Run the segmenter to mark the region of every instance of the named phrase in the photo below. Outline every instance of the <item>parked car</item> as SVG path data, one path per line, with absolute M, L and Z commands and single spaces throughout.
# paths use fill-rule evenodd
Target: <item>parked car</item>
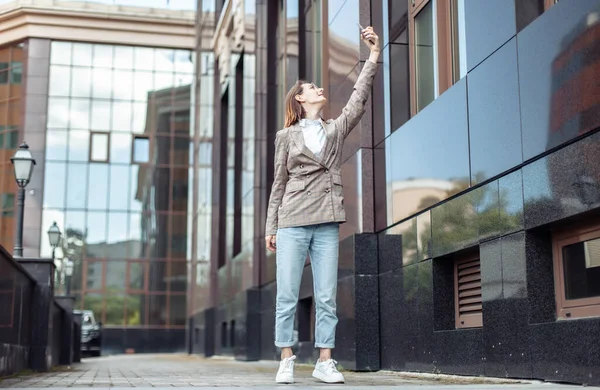
M 96 321 L 93 310 L 76 310 L 73 312 L 82 314 L 81 341 L 81 351 L 83 354 L 88 353 L 94 356 L 101 356 L 102 336 L 102 323 Z

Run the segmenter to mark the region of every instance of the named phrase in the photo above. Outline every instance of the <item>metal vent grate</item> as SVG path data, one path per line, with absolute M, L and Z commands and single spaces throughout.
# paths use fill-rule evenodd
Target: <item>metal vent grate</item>
M 482 327 L 482 304 L 481 285 L 480 258 L 470 258 L 457 260 L 455 264 L 455 286 L 456 318 L 456 328 Z

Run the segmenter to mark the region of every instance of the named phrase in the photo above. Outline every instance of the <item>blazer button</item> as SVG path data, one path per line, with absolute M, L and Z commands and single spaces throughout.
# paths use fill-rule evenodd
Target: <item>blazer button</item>
M 311 191 L 307 191 L 307 195 L 311 196 L 309 195 L 311 195 Z
M 329 172 L 328 168 L 327 170 L 326 168 L 325 173 L 328 174 Z
M 330 189 L 326 189 L 325 192 L 328 193 L 330 192 Z
M 303 163 L 302 165 L 301 163 L 300 168 L 303 169 L 304 167 Z

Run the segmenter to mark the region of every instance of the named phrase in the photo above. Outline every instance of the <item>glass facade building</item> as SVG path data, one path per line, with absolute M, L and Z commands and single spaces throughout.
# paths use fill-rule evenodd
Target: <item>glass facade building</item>
M 192 197 L 190 192 L 193 175 L 193 128 L 190 121 L 194 60 L 192 51 L 53 41 L 51 47 L 43 213 L 42 227 L 57 222 L 66 237 L 61 253 L 75 264 L 72 291 L 77 299 L 77 307 L 94 310 L 98 318 L 107 326 L 185 326 L 187 263 L 191 258 Z M 51 255 L 46 236 L 42 236 L 42 257 Z

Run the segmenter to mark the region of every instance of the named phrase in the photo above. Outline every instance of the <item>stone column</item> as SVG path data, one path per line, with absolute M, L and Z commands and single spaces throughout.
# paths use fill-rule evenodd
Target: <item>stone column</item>
M 48 371 L 52 365 L 52 338 L 50 334 L 52 322 L 52 308 L 54 297 L 54 276 L 55 266 L 52 259 L 30 258 L 19 258 L 18 261 L 25 269 L 37 282 L 34 288 L 31 305 L 32 321 L 31 331 L 30 368 L 36 371 Z
M 61 331 L 61 344 L 59 362 L 62 365 L 68 365 L 72 364 L 73 360 L 74 347 L 73 343 L 74 337 L 74 319 L 73 310 L 75 302 L 75 296 L 58 296 L 54 298 L 58 304 L 64 309 L 63 318 L 63 323 Z

